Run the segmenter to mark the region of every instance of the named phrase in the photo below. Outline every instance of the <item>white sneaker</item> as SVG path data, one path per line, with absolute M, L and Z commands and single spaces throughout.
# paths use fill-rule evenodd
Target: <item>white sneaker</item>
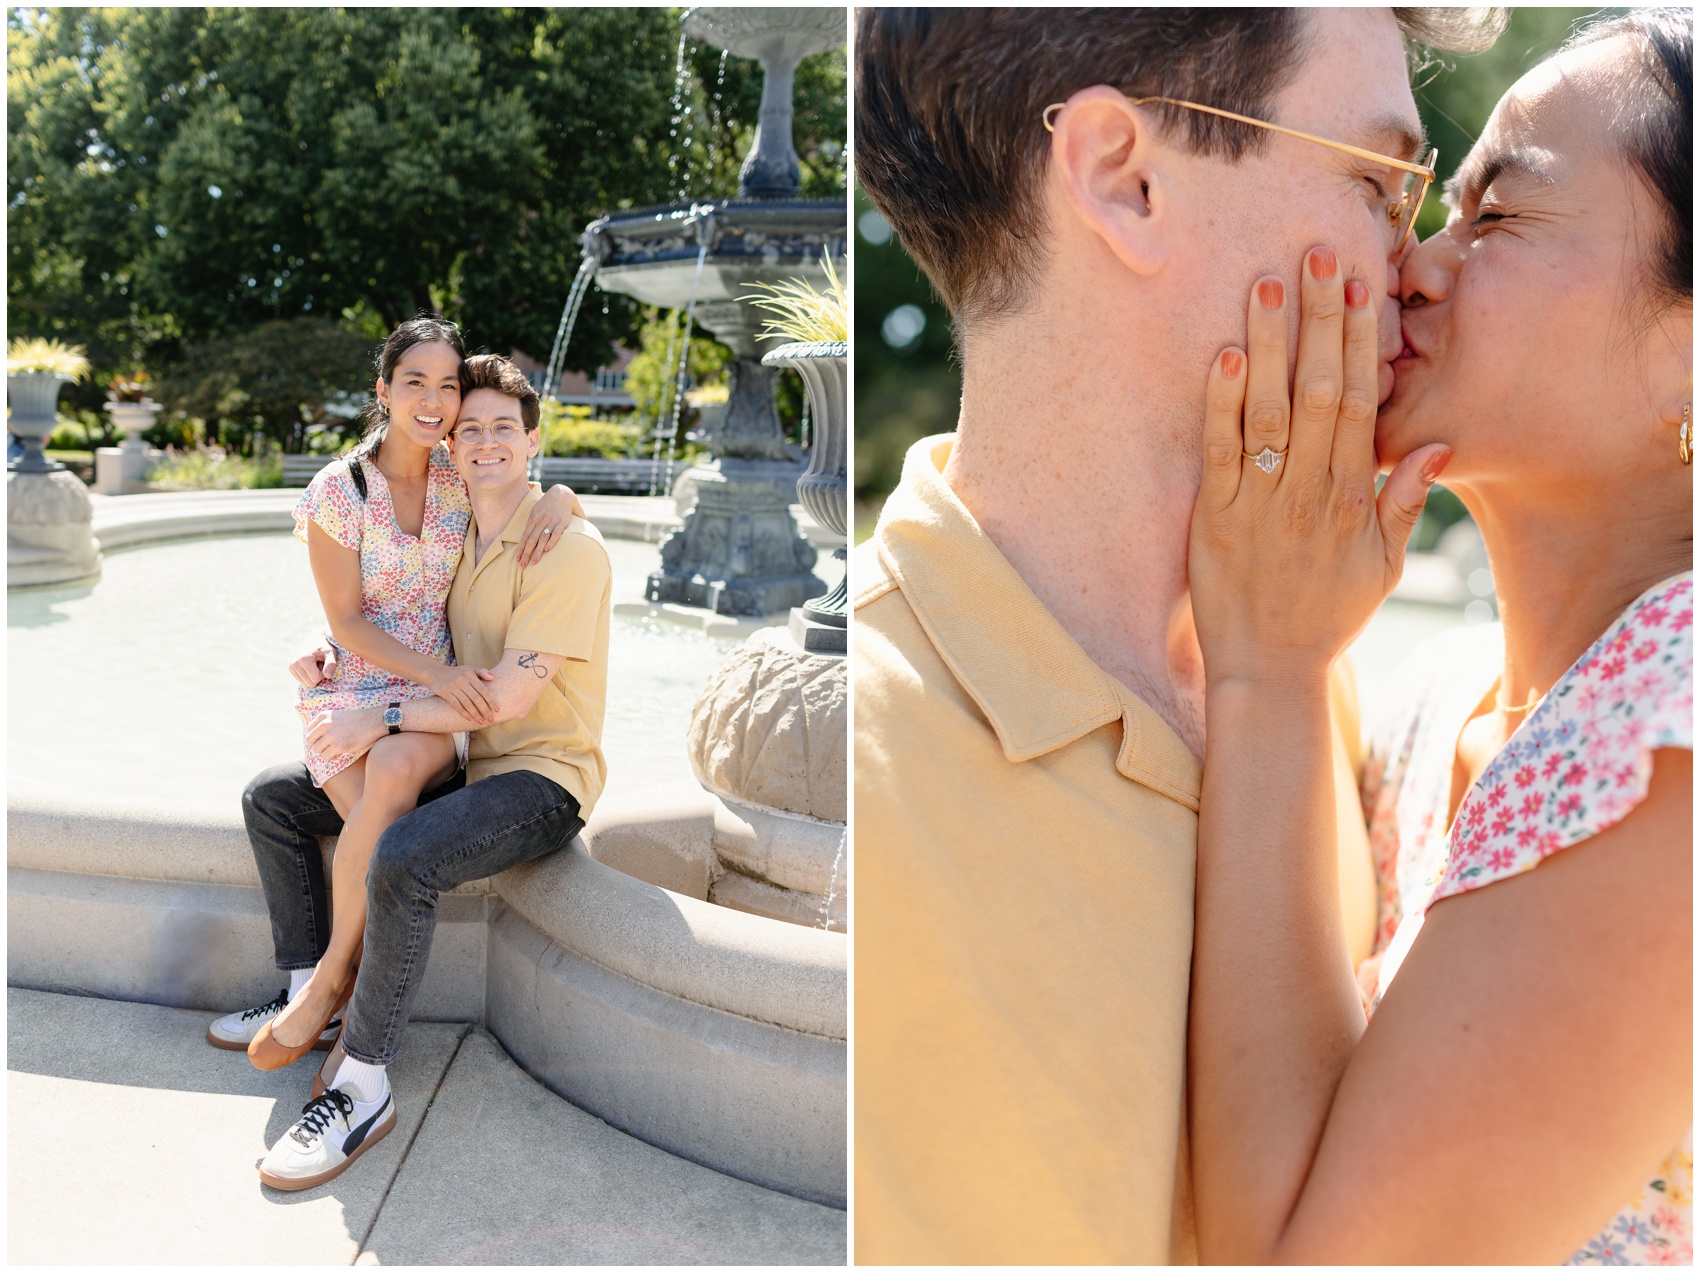
M 361 1154 L 391 1131 L 397 1122 L 395 1101 L 387 1086 L 380 1099 L 370 1102 L 361 1101 L 354 1087 L 334 1087 L 307 1103 L 299 1120 L 257 1164 L 262 1181 L 273 1188 L 288 1191 L 308 1189 L 338 1176 Z
M 210 1024 L 206 1033 L 207 1042 L 220 1049 L 245 1051 L 262 1026 L 277 1016 L 288 1003 L 288 991 L 285 987 L 273 1000 L 257 1007 L 229 1014 Z M 329 1022 L 313 1046 L 314 1050 L 328 1050 L 334 1042 L 342 1024 L 340 1016 Z

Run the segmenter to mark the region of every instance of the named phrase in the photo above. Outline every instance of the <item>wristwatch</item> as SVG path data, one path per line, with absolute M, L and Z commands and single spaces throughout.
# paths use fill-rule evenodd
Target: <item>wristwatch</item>
M 400 702 L 392 702 L 387 705 L 383 715 L 384 724 L 388 727 L 388 733 L 392 735 L 401 733 L 402 717 Z

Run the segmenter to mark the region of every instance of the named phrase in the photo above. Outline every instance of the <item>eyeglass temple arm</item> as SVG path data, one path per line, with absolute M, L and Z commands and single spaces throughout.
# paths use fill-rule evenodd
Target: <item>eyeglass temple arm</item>
M 1371 151 L 1238 114 L 1230 111 L 1184 100 L 1158 96 L 1128 99 L 1135 106 L 1155 102 L 1163 102 L 1201 111 L 1333 148 L 1376 163 L 1387 163 L 1432 182 L 1435 176 L 1434 169 L 1400 160 Z M 1053 131 L 1052 114 L 1063 107 L 1066 103 L 1055 103 L 1045 108 L 1041 118 L 1047 131 Z

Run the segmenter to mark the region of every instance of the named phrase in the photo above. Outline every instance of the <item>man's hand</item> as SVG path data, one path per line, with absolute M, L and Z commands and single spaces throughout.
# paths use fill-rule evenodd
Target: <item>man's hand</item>
M 383 708 L 320 712 L 309 721 L 306 737 L 308 748 L 321 759 L 332 760 L 342 756 L 357 758 L 365 754 L 377 740 L 388 732 L 383 720 Z
M 466 728 L 474 728 L 492 723 L 496 717 L 498 708 L 494 697 L 484 686 L 495 678 L 490 670 L 469 665 L 443 665 L 440 672 L 427 684 L 435 695 L 451 705 L 466 719 Z

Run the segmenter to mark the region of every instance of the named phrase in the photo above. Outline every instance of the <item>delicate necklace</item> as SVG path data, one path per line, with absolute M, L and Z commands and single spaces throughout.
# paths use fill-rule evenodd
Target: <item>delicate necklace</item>
M 1495 708 L 1501 713 L 1507 715 L 1516 715 L 1528 712 L 1538 706 L 1545 696 L 1545 692 L 1532 695 L 1528 701 L 1521 706 L 1509 706 L 1504 703 L 1502 698 L 1497 692 L 1495 698 Z
M 375 448 L 371 455 L 371 459 L 374 464 L 393 486 L 397 480 L 390 472 L 379 459 L 379 451 Z M 403 477 L 403 481 L 410 480 Z

